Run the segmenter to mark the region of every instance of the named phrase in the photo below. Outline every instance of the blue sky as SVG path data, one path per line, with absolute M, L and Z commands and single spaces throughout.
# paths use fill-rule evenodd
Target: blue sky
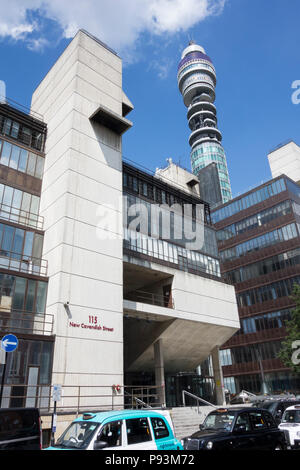
M 1 66 L 0 79 L 6 82 L 8 96 L 18 102 L 29 106 L 32 92 L 66 46 L 78 27 L 83 27 L 116 49 L 124 59 L 123 88 L 136 108 L 128 117 L 135 125 L 123 138 L 123 155 L 150 169 L 165 165 L 169 157 L 189 169 L 190 165 L 186 111 L 177 87 L 176 74 L 181 52 L 191 37 L 203 46 L 215 65 L 218 79 L 216 93 L 219 127 L 223 134 L 223 144 L 226 152 L 232 188 L 234 196 L 270 178 L 267 154 L 270 149 L 288 139 L 292 139 L 300 145 L 300 106 L 292 103 L 292 83 L 300 78 L 300 4 L 299 0 L 184 0 L 117 0 L 113 2 L 105 0 L 86 0 L 84 15 L 77 0 L 53 1 L 24 0 L 20 10 L 20 2 L 0 0 L 1 15 L 0 22 L 0 46 Z

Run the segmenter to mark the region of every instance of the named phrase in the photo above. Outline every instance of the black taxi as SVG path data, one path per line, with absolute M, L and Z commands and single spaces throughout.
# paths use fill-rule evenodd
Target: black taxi
M 200 430 L 189 437 L 182 439 L 182 444 L 185 450 L 282 450 L 286 449 L 286 443 L 284 433 L 278 429 L 277 425 L 272 415 L 267 410 L 249 407 L 245 408 L 223 408 L 217 409 L 208 414 L 203 424 L 200 425 Z

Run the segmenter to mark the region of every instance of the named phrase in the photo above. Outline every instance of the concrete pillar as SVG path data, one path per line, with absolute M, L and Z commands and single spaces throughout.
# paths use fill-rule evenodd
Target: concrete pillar
M 225 406 L 226 404 L 224 389 L 222 368 L 220 364 L 219 355 L 219 347 L 215 347 L 213 350 L 211 355 L 212 359 L 214 375 L 215 384 L 216 388 L 216 395 L 217 405 Z
M 158 395 L 158 401 L 160 405 L 165 406 L 166 402 L 165 391 L 164 365 L 163 350 L 163 343 L 162 339 L 160 339 L 154 343 L 154 350 L 155 372 L 155 385 L 159 387 L 157 391 Z

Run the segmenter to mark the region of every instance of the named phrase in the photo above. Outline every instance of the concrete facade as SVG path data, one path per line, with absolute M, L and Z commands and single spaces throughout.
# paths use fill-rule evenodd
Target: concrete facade
M 284 174 L 296 182 L 300 181 L 300 148 L 295 142 L 291 141 L 291 142 L 281 146 L 268 154 L 268 159 L 271 171 L 272 178 L 275 178 L 283 174 Z
M 46 76 L 33 95 L 32 107 L 43 115 L 48 125 L 47 154 L 42 190 L 40 214 L 45 218 L 45 236 L 43 256 L 49 262 L 49 281 L 47 309 L 55 315 L 55 332 L 56 336 L 52 382 L 64 385 L 91 385 L 96 384 L 109 385 L 107 393 L 111 391 L 111 383 L 123 384 L 123 318 L 122 291 L 123 287 L 122 270 L 123 257 L 122 250 L 122 214 L 121 197 L 122 191 L 121 136 L 98 123 L 90 119 L 100 105 L 122 118 L 123 91 L 122 86 L 122 64 L 120 59 L 83 31 L 79 32 Z M 108 210 L 120 222 L 118 228 L 107 227 L 105 214 Z

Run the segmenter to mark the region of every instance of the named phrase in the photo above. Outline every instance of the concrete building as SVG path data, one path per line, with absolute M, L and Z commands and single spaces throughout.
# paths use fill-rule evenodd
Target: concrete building
M 216 108 L 214 104 L 215 99 L 216 73 L 212 61 L 203 48 L 191 41 L 188 47 L 184 49 L 178 68 L 177 78 L 179 90 L 183 97 L 184 104 L 188 109 L 187 117 L 191 133 L 189 140 L 191 148 L 191 161 L 193 173 L 198 176 L 202 169 L 206 167 L 212 163 L 216 164 L 217 173 L 215 177 L 210 176 L 214 188 L 208 187 L 205 183 L 208 176 L 205 171 L 205 179 L 200 178 L 200 187 L 201 197 L 211 204 L 212 207 L 222 204 L 230 200 L 232 196 L 225 152 L 221 143 L 222 139 L 222 135 L 217 125 Z
M 300 147 L 293 141 L 286 142 L 288 143 L 281 144 L 271 151 L 268 155 L 268 159 L 271 171 L 272 177 L 275 178 L 283 174 L 284 174 L 296 182 L 300 182 Z
M 245 390 L 256 393 L 292 391 L 300 393 L 300 378 L 285 366 L 277 357 L 286 333 L 285 323 L 291 318 L 291 310 L 295 305 L 291 297 L 293 285 L 300 282 L 300 226 L 299 222 L 300 192 L 299 186 L 284 174 L 236 198 L 212 212 L 212 219 L 217 230 L 218 245 L 221 261 L 221 271 L 226 280 L 235 286 L 241 325 L 241 329 L 222 347 L 220 353 L 225 385 L 233 394 Z
M 62 384 L 64 394 L 59 406 L 61 410 L 111 407 L 128 403 L 138 396 L 149 403 L 179 405 L 183 388 L 206 394 L 220 404 L 225 400 L 217 349 L 239 329 L 239 323 L 234 288 L 221 278 L 215 232 L 211 223 L 209 206 L 193 188 L 195 176 L 186 172 L 184 182 L 178 171 L 178 179 L 162 177 L 163 172 L 152 175 L 122 161 L 122 134 L 133 126 L 126 116 L 134 107 L 122 89 L 122 62 L 115 52 L 85 31 L 80 30 L 33 93 L 32 109 L 42 115 L 40 140 L 45 147 L 40 147 L 39 156 L 45 157 L 42 183 L 31 180 L 39 188 L 33 191 L 41 195 L 39 207 L 35 206 L 36 221 L 43 220 L 43 248 L 38 253 L 47 263 L 48 300 L 38 292 L 35 298 L 40 302 L 37 307 L 42 319 L 53 318 L 49 356 L 43 355 L 39 363 L 40 373 L 28 381 L 28 373 L 17 380 L 33 386 L 37 406 L 47 409 L 50 403 L 50 385 Z M 174 229 L 179 227 L 185 215 L 192 222 L 189 233 L 201 233 L 203 238 L 200 246 L 189 240 L 175 238 Z M 144 210 L 149 219 L 143 230 L 139 224 L 133 225 L 136 207 Z M 5 177 L 12 188 L 21 183 L 18 167 L 12 167 L 10 176 Z M 163 232 L 162 220 L 167 214 L 173 231 L 166 239 Z M 14 368 L 8 367 L 6 381 L 16 382 Z M 0 139 L 9 140 L 4 127 Z M 6 313 L 10 319 L 12 310 L 8 304 Z M 196 389 L 190 386 L 197 381 Z M 7 400 L 12 399 L 7 390 Z

